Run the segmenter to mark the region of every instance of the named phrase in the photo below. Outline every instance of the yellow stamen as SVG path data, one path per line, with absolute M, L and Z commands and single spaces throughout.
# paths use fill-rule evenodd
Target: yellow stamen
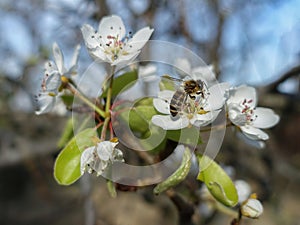
M 118 142 L 118 138 L 114 137 L 115 138 L 110 139 L 110 142 L 117 143 Z
M 66 76 L 62 75 L 61 78 L 62 83 L 68 83 L 69 81 L 69 80 Z

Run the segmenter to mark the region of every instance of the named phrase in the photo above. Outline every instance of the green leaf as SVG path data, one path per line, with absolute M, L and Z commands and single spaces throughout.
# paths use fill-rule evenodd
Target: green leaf
M 124 91 L 128 89 L 133 86 L 136 82 L 138 78 L 138 74 L 137 70 L 133 70 L 125 73 L 117 77 L 113 80 L 112 92 L 112 96 L 114 97 L 118 95 L 121 91 Z M 103 93 L 102 93 L 101 97 L 103 98 L 107 96 L 107 87 Z
M 210 192 L 214 197 L 217 200 L 221 203 L 227 206 L 231 207 L 235 206 L 238 202 L 238 195 L 235 186 L 230 178 L 220 166 L 215 162 L 207 156 L 197 155 L 200 170 L 197 179 L 205 183 L 206 186 Z
M 128 123 L 129 123 L 130 129 L 133 131 L 142 133 L 142 134 L 148 131 L 149 131 L 149 124 L 151 123 L 151 119 L 155 114 L 156 116 L 157 112 L 154 107 L 151 100 L 143 100 L 145 104 L 147 101 L 147 105 L 137 103 L 134 107 L 121 113 L 121 117 Z
M 184 147 L 184 153 L 181 164 L 177 170 L 172 174 L 164 181 L 158 184 L 153 190 L 154 194 L 159 194 L 164 191 L 178 184 L 184 180 L 188 174 L 190 170 L 191 164 L 191 152 L 189 148 L 188 147 Z
M 74 96 L 72 95 L 65 95 L 67 94 L 63 95 L 62 94 L 61 98 L 64 104 L 68 107 L 72 106 L 74 100 Z
M 167 138 L 173 141 L 175 141 L 184 144 L 193 145 L 197 145 L 202 143 L 202 141 L 200 135 L 200 130 L 193 126 L 191 127 L 184 128 L 180 130 L 168 130 L 167 133 Z
M 79 133 L 71 139 L 67 145 L 60 153 L 56 159 L 54 167 L 54 176 L 57 182 L 62 185 L 69 185 L 73 183 L 81 177 L 80 168 L 80 160 L 82 151 L 86 148 L 93 145 L 92 137 L 97 135 L 95 129 L 89 128 Z
M 69 118 L 66 124 L 63 132 L 61 137 L 58 142 L 57 146 L 60 148 L 63 148 L 73 136 L 74 135 L 73 132 L 73 119 L 71 118 Z

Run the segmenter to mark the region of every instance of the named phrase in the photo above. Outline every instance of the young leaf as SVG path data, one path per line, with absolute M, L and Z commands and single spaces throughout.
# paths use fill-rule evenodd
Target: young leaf
M 210 192 L 214 197 L 217 200 L 221 203 L 227 206 L 231 207 L 235 206 L 238 202 L 238 195 L 235 186 L 230 178 L 220 166 L 215 162 L 207 156 L 197 155 L 200 170 L 197 179 L 205 183 L 206 186 Z
M 153 104 L 147 105 L 138 104 L 132 108 L 125 112 L 121 113 L 121 117 L 127 122 L 129 123 L 130 128 L 134 131 L 138 132 L 143 133 L 147 132 L 149 129 L 149 125 L 151 121 L 152 116 L 157 114 L 157 112 L 154 107 Z
M 117 77 L 113 80 L 112 93 L 112 95 L 113 97 L 118 95 L 121 91 L 124 91 L 128 89 L 136 83 L 138 77 L 138 73 L 137 70 L 133 70 L 125 73 Z M 107 93 L 107 88 L 102 94 L 101 96 L 102 98 L 106 97 Z
M 184 148 L 184 152 L 181 164 L 177 170 L 172 174 L 164 181 L 158 184 L 153 190 L 154 194 L 159 194 L 164 191 L 178 184 L 184 180 L 188 174 L 190 170 L 191 164 L 191 153 L 189 148 L 182 145 L 181 145 L 177 147 L 181 147 Z
M 60 153 L 56 159 L 54 167 L 54 176 L 57 182 L 62 185 L 69 185 L 73 183 L 78 179 L 79 179 L 81 175 L 80 170 L 80 160 L 82 151 L 86 148 L 93 145 L 92 137 L 97 135 L 95 129 L 89 128 L 79 133 L 71 139 L 67 145 Z

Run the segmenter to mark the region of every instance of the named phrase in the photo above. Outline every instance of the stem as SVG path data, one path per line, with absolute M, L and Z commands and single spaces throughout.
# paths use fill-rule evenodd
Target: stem
M 111 106 L 112 92 L 113 79 L 116 66 L 112 66 L 111 77 L 109 79 L 109 87 L 107 91 L 107 96 L 106 100 L 105 113 L 106 116 L 104 122 L 101 134 L 101 140 L 105 140 L 106 136 L 106 132 L 108 127 L 108 125 L 111 119 L 111 115 L 110 110 Z
M 109 79 L 109 88 L 107 92 L 107 98 L 105 110 L 106 113 L 109 113 L 111 105 L 112 92 L 113 80 L 115 69 L 117 67 L 113 66 L 112 65 L 111 77 Z
M 202 132 L 210 132 L 212 130 L 219 130 L 224 129 L 224 125 L 220 124 L 222 125 L 219 125 L 209 128 L 199 130 Z M 229 127 L 233 125 L 230 121 L 229 123 L 227 123 L 225 127 L 227 127 L 225 128 Z
M 238 218 L 239 217 L 239 213 L 236 211 L 232 209 L 225 206 L 218 202 L 214 202 L 216 203 L 214 205 L 217 210 L 227 215 L 231 216 L 235 218 Z
M 72 93 L 78 97 L 85 103 L 93 109 L 100 115 L 105 118 L 106 118 L 106 113 L 102 110 L 99 108 L 87 98 L 83 95 L 76 89 L 69 84 L 67 84 L 66 88 L 72 92 Z

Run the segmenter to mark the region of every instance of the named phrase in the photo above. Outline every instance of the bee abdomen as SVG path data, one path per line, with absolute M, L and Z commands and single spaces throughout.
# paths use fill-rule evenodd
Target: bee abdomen
M 177 90 L 174 94 L 171 100 L 170 105 L 170 114 L 174 117 L 178 114 L 179 110 L 180 112 L 186 95 L 184 91 L 180 90 Z

